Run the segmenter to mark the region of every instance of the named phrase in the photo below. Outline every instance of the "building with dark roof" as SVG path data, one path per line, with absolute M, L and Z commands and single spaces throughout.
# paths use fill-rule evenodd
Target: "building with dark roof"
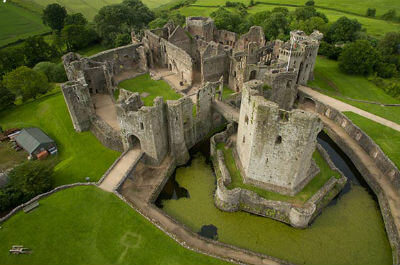
M 22 129 L 20 133 L 15 137 L 15 140 L 20 147 L 21 147 L 31 155 L 36 155 L 41 152 L 45 151 L 49 151 L 51 149 L 56 149 L 56 145 L 54 141 L 41 130 L 38 128 L 25 128 L 27 129 Z

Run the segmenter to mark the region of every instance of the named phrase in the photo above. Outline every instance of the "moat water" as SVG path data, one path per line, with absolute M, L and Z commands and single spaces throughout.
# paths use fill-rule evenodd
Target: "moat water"
M 392 264 L 391 250 L 380 211 L 374 194 L 351 161 L 326 134 L 322 133 L 318 136 L 318 141 L 328 153 L 334 163 L 346 176 L 349 180 L 345 188 L 315 220 L 309 228 L 302 230 L 296 229 L 277 221 L 243 212 L 228 213 L 218 210 L 214 205 L 213 194 L 215 190 L 216 178 L 209 157 L 209 141 L 205 141 L 191 149 L 191 161 L 185 166 L 177 168 L 157 200 L 156 204 L 169 214 L 202 236 L 218 240 L 222 242 L 281 258 L 297 264 Z

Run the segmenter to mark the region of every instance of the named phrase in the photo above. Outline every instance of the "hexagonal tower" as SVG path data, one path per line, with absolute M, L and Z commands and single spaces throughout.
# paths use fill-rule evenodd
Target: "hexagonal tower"
M 242 97 L 236 145 L 242 175 L 245 182 L 269 190 L 289 195 L 294 195 L 299 191 L 320 171 L 312 159 L 312 155 L 316 148 L 317 136 L 322 128 L 322 122 L 316 114 L 297 109 L 287 111 L 279 108 L 278 104 L 268 100 L 259 93 L 259 88 L 263 83 L 259 80 L 254 80 L 243 84 Z

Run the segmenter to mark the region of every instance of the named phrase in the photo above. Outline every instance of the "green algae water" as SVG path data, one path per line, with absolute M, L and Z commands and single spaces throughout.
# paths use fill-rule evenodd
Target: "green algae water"
M 296 229 L 277 221 L 243 212 L 228 213 L 218 210 L 214 205 L 213 195 L 215 188 L 215 178 L 212 167 L 206 163 L 206 157 L 200 153 L 196 153 L 188 166 L 177 168 L 175 177 L 178 184 L 189 192 L 189 198 L 182 197 L 176 200 L 166 200 L 162 201 L 164 211 L 196 232 L 200 231 L 203 225 L 213 225 L 217 227 L 219 241 L 276 257 L 300 264 L 392 264 L 392 258 L 391 249 L 387 238 L 383 221 L 378 206 L 366 189 L 361 186 L 352 184 L 350 190 L 338 198 L 335 203 L 325 209 L 309 228 L 302 230 Z

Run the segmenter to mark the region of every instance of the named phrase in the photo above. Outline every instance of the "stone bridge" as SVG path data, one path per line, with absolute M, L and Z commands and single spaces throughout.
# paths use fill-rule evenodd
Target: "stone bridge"
M 238 123 L 239 119 L 239 110 L 230 105 L 219 100 L 215 100 L 213 105 L 212 106 L 214 110 L 222 115 L 226 120 L 230 122 L 234 122 Z

